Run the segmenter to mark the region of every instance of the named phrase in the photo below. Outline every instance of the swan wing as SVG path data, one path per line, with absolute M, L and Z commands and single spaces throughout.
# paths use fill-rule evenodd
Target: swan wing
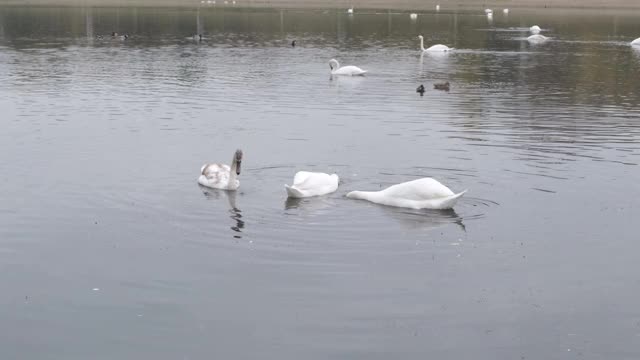
M 640 38 L 638 38 L 634 40 L 631 42 L 631 46 L 632 45 L 640 46 Z
M 226 188 L 229 182 L 230 174 L 230 166 L 223 164 L 205 164 L 201 169 L 201 175 L 197 181 L 202 185 L 215 188 Z
M 365 74 L 368 71 L 363 70 L 360 68 L 356 66 L 344 66 L 340 68 L 333 72 L 333 74 L 338 75 L 348 75 L 352 76 L 361 75 Z
M 433 52 L 444 51 L 448 51 L 452 50 L 452 49 L 445 45 L 440 44 L 436 44 L 426 49 L 425 51 Z
M 289 196 L 296 197 L 317 196 L 327 194 L 333 192 L 337 189 L 339 180 L 337 175 L 331 175 L 324 173 L 302 171 L 297 173 L 294 178 L 294 184 L 290 187 L 285 185 Z
M 421 201 L 445 198 L 454 195 L 454 194 L 449 188 L 432 178 L 423 178 L 391 186 L 383 191 L 383 195 L 386 197 L 416 201 Z

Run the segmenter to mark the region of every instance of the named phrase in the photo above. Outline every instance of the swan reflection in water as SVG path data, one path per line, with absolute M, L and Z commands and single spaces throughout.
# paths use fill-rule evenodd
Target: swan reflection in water
M 213 189 L 209 188 L 199 185 L 204 194 L 207 199 L 214 200 L 218 200 L 222 197 L 226 197 L 228 204 L 229 208 L 228 212 L 230 215 L 229 217 L 236 223 L 232 226 L 229 228 L 235 232 L 233 237 L 237 239 L 241 239 L 243 230 L 245 226 L 245 222 L 243 219 L 242 211 L 236 205 L 236 201 L 237 191 L 229 191 Z
M 331 207 L 335 206 L 335 202 L 329 197 L 323 197 L 296 198 L 289 197 L 285 200 L 284 207 L 285 210 L 302 210 L 306 214 L 316 214 Z
M 466 228 L 463 222 L 463 217 L 457 214 L 454 209 L 439 210 L 427 209 L 416 210 L 404 208 L 399 208 L 374 204 L 374 206 L 377 206 L 390 217 L 396 220 L 403 227 L 414 230 L 430 230 L 451 224 L 455 224 L 459 226 L 462 231 L 466 232 Z

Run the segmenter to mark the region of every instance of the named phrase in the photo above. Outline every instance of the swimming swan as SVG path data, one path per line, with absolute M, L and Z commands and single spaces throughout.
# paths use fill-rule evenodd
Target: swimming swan
M 201 174 L 198 179 L 199 184 L 207 187 L 226 190 L 234 190 L 238 189 L 240 184 L 237 178 L 241 171 L 241 165 L 243 154 L 242 150 L 237 149 L 235 153 L 230 167 L 225 164 L 204 164 L 201 169 Z
M 329 63 L 331 70 L 331 75 L 339 75 L 356 76 L 363 75 L 368 71 L 363 70 L 356 66 L 348 66 L 340 67 L 339 62 L 334 59 L 330 59 Z
M 541 43 L 546 41 L 547 39 L 548 41 L 548 37 L 539 34 L 535 34 L 528 37 L 527 40 L 528 41 L 532 43 Z
M 391 206 L 418 209 L 449 209 L 453 207 L 466 190 L 455 195 L 449 188 L 432 178 L 422 178 L 419 179 L 391 186 L 383 190 L 370 192 L 366 191 L 353 191 L 347 194 L 347 198 L 365 200 L 379 204 Z
M 640 46 L 640 38 L 638 38 L 634 40 L 630 43 L 632 46 Z
M 426 49 L 424 47 L 424 39 L 422 35 L 417 36 L 420 40 L 420 47 L 423 52 L 444 52 L 453 50 L 453 48 L 449 48 L 448 46 L 440 44 L 434 45 Z
M 416 20 L 418 16 L 416 13 L 411 13 L 410 15 L 410 19 L 412 20 Z
M 300 198 L 324 195 L 334 192 L 338 189 L 339 178 L 337 174 L 330 175 L 325 173 L 300 171 L 295 174 L 293 182 L 291 186 L 285 184 L 285 188 L 289 197 L 296 198 Z
M 532 34 L 536 34 L 540 33 L 541 29 L 538 25 L 533 25 L 535 26 L 531 26 L 529 30 Z

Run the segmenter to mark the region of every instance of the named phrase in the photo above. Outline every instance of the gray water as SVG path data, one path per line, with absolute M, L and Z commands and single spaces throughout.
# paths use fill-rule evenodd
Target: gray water
M 349 17 L 341 10 L 313 11 L 242 9 L 93 8 L 0 7 L 0 337 L 2 359 L 635 359 L 640 358 L 640 281 L 638 273 L 640 198 L 640 53 L 627 44 L 640 35 L 639 13 L 524 12 L 496 13 L 491 24 L 480 11 L 423 13 L 412 23 L 407 13 L 363 11 Z M 348 190 L 372 190 L 424 176 L 435 177 L 455 191 L 470 190 L 451 212 L 391 208 L 344 198 Z M 337 193 L 299 201 L 287 200 L 284 187 L 298 170 L 337 172 L 342 179 Z M 206 189 L 195 183 L 204 162 L 230 162 L 236 147 L 245 153 L 238 194 Z M 370 71 L 364 78 L 330 78 L 328 62 L 331 57 Z M 444 56 L 419 55 L 417 34 L 425 34 L 427 44 L 440 42 L 460 50 Z M 536 47 L 523 40 L 530 25 L 541 25 L 552 39 Z M 433 82 L 450 81 L 451 92 L 433 90 Z M 111 31 L 132 34 L 128 41 L 111 40 Z M 205 34 L 202 43 L 189 39 L 195 32 Z M 422 83 L 428 90 L 422 97 L 414 91 Z

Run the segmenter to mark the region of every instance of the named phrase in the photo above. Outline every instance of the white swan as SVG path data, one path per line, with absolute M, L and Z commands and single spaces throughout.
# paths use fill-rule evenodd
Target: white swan
M 508 13 L 509 15 L 509 9 L 508 8 L 504 8 L 503 10 L 503 14 L 507 15 Z
M 529 30 L 532 34 L 537 34 L 541 32 L 541 28 L 537 25 L 533 25 L 535 26 L 531 26 Z
M 354 10 L 353 6 L 347 10 L 348 15 L 349 14 L 353 14 Z
M 234 190 L 238 189 L 240 184 L 237 178 L 241 171 L 241 163 L 243 155 L 243 151 L 238 149 L 234 154 L 231 166 L 224 164 L 204 164 L 201 169 L 201 174 L 198 179 L 198 183 L 207 187 L 226 190 Z
M 331 70 L 331 75 L 340 75 L 355 76 L 364 75 L 367 71 L 360 68 L 356 66 L 348 66 L 340 67 L 339 62 L 334 59 L 330 59 L 329 63 Z
M 420 40 L 420 47 L 423 52 L 444 52 L 453 50 L 455 48 L 449 48 L 448 46 L 440 44 L 434 45 L 426 49 L 424 47 L 424 39 L 422 35 L 417 36 Z
M 298 198 L 317 196 L 328 194 L 337 191 L 339 180 L 338 174 L 330 174 L 315 172 L 300 171 L 295 174 L 292 186 L 284 184 L 289 197 Z
M 440 9 L 440 5 L 438 5 L 440 4 L 436 5 L 436 11 L 439 11 Z
M 422 178 L 394 185 L 380 191 L 353 191 L 347 194 L 348 198 L 365 200 L 384 205 L 416 209 L 449 209 L 453 207 L 466 190 L 455 195 L 449 188 L 432 178 Z
M 484 13 L 488 15 L 490 14 L 492 15 L 493 14 L 493 10 L 488 8 L 484 10 L 486 12 Z
M 412 20 L 416 20 L 418 15 L 415 13 L 411 13 L 410 15 L 410 19 Z
M 630 43 L 630 45 L 635 46 L 640 46 L 640 38 L 638 38 L 634 40 Z
M 547 39 L 548 41 L 548 37 L 539 34 L 535 34 L 528 37 L 527 40 L 528 41 L 532 43 L 541 43 L 546 41 Z

